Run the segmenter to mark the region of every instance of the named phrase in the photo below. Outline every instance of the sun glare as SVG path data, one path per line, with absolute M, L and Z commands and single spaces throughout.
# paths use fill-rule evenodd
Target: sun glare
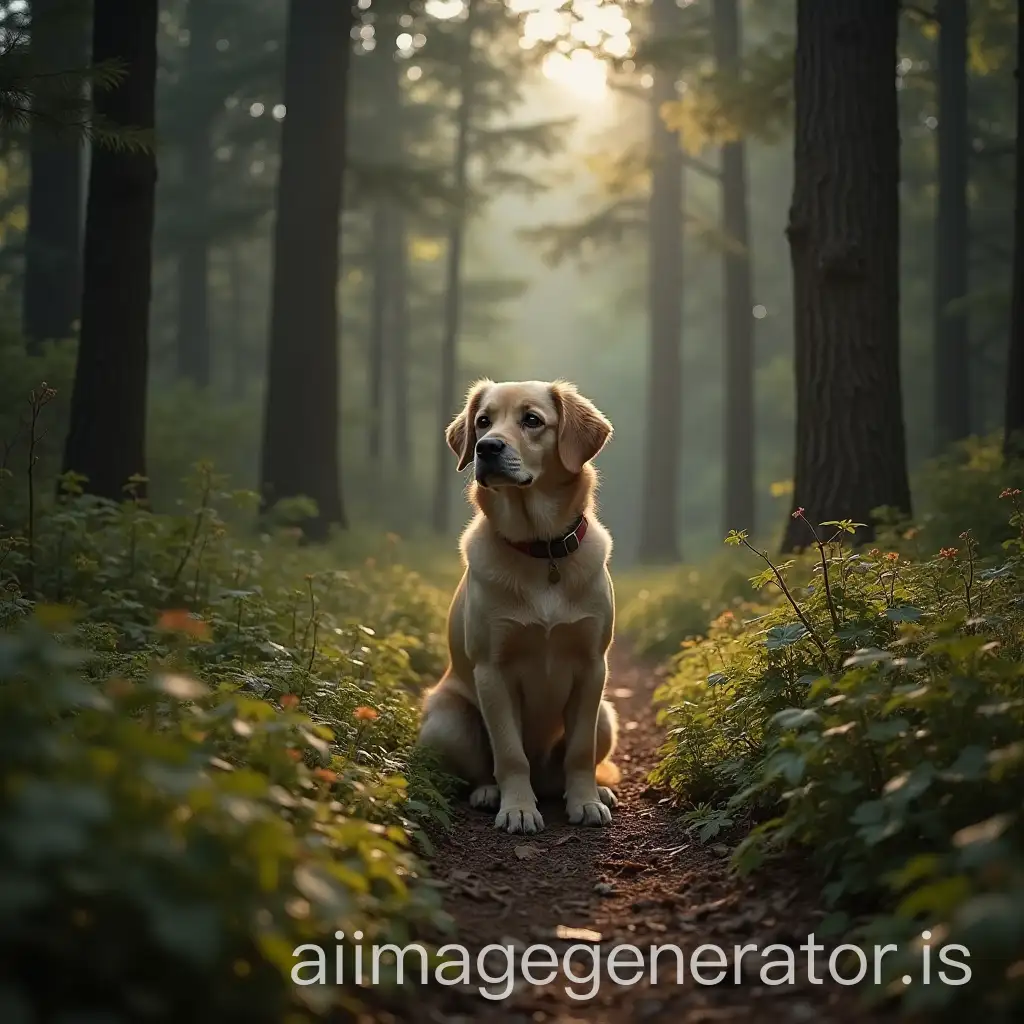
M 427 0 L 425 7 L 426 13 L 431 16 L 440 20 L 450 20 L 460 15 L 464 8 L 463 0 Z
M 607 91 L 608 63 L 597 57 L 589 50 L 577 50 L 568 55 L 558 52 L 553 52 L 546 55 L 542 63 L 542 69 L 545 76 L 554 83 L 565 87 L 575 94 L 584 98 L 594 100 L 601 99 Z
M 546 55 L 542 63 L 543 74 L 551 81 L 588 100 L 601 100 L 607 92 L 610 59 L 623 58 L 630 52 L 630 22 L 619 5 L 607 0 L 524 0 L 510 0 L 510 9 L 524 16 L 520 46 L 529 50 L 540 44 L 555 44 L 555 49 Z
M 608 90 L 608 78 L 612 60 L 625 58 L 631 50 L 630 32 L 631 23 L 615 0 L 508 0 L 509 9 L 522 18 L 521 48 L 529 50 L 543 43 L 555 48 L 545 55 L 541 66 L 545 77 L 580 98 L 591 101 L 600 101 Z M 426 0 L 425 9 L 430 16 L 443 21 L 459 17 L 465 9 L 465 0 Z M 411 36 L 399 37 L 399 49 L 408 49 L 401 44 Z

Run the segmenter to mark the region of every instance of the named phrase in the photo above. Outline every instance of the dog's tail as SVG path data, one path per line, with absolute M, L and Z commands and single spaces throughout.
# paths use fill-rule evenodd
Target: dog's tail
M 597 764 L 596 769 L 596 780 L 599 785 L 614 787 L 621 781 L 621 773 L 617 765 L 610 760 L 607 759 Z

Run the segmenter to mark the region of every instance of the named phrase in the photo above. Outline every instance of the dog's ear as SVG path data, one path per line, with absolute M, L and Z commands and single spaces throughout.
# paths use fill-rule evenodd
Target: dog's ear
M 567 382 L 559 381 L 552 385 L 552 397 L 559 414 L 558 439 L 558 452 L 560 460 L 567 471 L 572 474 L 580 474 L 584 465 L 596 457 L 612 434 L 612 425 L 593 403 L 579 394 L 575 386 Z
M 468 391 L 464 409 L 452 420 L 446 431 L 446 442 L 459 458 L 457 469 L 461 473 L 473 459 L 475 440 L 475 430 L 474 426 L 482 397 L 486 389 L 492 382 L 486 378 L 474 384 Z

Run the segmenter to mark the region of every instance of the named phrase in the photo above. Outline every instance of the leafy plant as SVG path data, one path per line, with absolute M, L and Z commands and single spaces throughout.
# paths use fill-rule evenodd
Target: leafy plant
M 74 474 L 61 479 L 58 500 L 29 501 L 28 488 L 53 493 L 52 478 L 40 487 L 32 437 L 42 432 L 51 390 L 36 388 L 27 407 L 28 426 L 0 486 L 0 844 L 0 1001 L 4 1021 L 90 1015 L 128 1021 L 281 1021 L 296 1009 L 308 1014 L 350 1008 L 371 998 L 351 985 L 292 985 L 293 950 L 303 942 L 338 949 L 350 966 L 357 946 L 441 934 L 449 925 L 416 854 L 430 850 L 430 832 L 447 827 L 448 780 L 414 749 L 419 690 L 443 668 L 444 595 L 392 559 L 357 559 L 340 548 L 304 548 L 289 527 L 254 536 L 242 525 L 256 500 L 203 463 L 194 467 L 175 514 L 155 515 L 140 496 L 142 480 L 130 481 L 121 504 L 86 496 Z M 389 998 L 386 984 L 372 998 Z
M 654 779 L 692 808 L 687 819 L 710 839 L 726 821 L 747 833 L 734 852 L 734 865 L 744 873 L 796 845 L 813 850 L 832 926 L 857 941 L 898 942 L 903 953 L 889 962 L 891 986 L 911 1008 L 983 1006 L 988 1020 L 1014 1019 L 1022 997 L 1013 967 L 1024 953 L 1024 851 L 1019 799 L 1024 759 L 1024 517 L 1019 489 L 1002 490 L 1010 539 L 987 555 L 969 529 L 933 556 L 910 558 L 896 551 L 852 551 L 845 543 L 856 523 L 807 524 L 811 553 L 782 566 L 752 547 L 743 533 L 732 533 L 727 542 L 754 550 L 768 567 L 751 582 L 778 592 L 744 622 L 727 612 L 714 623 L 706 639 L 685 644 L 658 696 L 669 733 Z M 902 985 L 902 974 L 919 970 L 921 933 L 969 948 L 974 979 L 965 987 Z

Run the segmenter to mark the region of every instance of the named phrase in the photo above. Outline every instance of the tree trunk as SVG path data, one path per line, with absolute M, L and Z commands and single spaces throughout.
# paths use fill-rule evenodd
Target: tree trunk
M 251 375 L 250 371 L 251 355 L 246 347 L 244 311 L 244 287 L 245 279 L 239 245 L 235 244 L 230 246 L 227 252 L 228 286 L 228 311 L 230 327 L 228 333 L 230 341 L 230 378 L 231 395 L 236 401 L 244 398 L 248 390 Z
M 461 272 L 465 227 L 465 212 L 472 117 L 473 83 L 472 79 L 473 37 L 477 0 L 469 0 L 464 28 L 464 48 L 461 62 L 453 176 L 454 193 L 462 207 L 453 214 L 447 245 L 445 298 L 441 358 L 440 388 L 438 410 L 439 417 L 436 435 L 436 467 L 432 522 L 434 531 L 440 534 L 446 533 L 450 525 L 451 488 L 450 484 L 451 456 L 445 437 L 447 425 L 456 413 L 457 350 L 460 326 L 461 300 Z
M 676 100 L 676 70 L 660 66 L 655 68 L 650 107 L 651 191 L 649 201 L 648 278 L 648 305 L 650 338 L 644 452 L 644 475 L 638 556 L 642 562 L 653 563 L 679 561 L 678 522 L 682 419 L 682 344 L 684 160 L 679 138 L 666 127 L 661 115 L 662 105 Z M 677 11 L 674 0 L 652 0 L 652 35 L 663 38 L 674 35 Z
M 178 258 L 177 359 L 178 376 L 205 388 L 210 384 L 211 368 L 209 296 L 211 195 L 213 172 L 213 130 L 219 98 L 208 79 L 216 61 L 217 11 L 210 0 L 189 0 L 186 23 L 189 34 L 186 67 L 187 80 L 196 91 L 192 114 L 188 121 L 188 135 L 183 141 L 182 182 L 189 217 Z
M 391 366 L 394 406 L 393 443 L 395 462 L 401 473 L 402 481 L 408 480 L 412 463 L 413 445 L 410 416 L 411 395 L 409 381 L 410 338 L 408 236 L 405 211 L 395 205 L 390 209 L 391 227 L 389 234 L 393 248 L 393 265 L 391 273 L 391 291 L 393 307 Z
M 282 499 L 304 496 L 317 502 L 317 514 L 303 524 L 308 537 L 323 540 L 332 524 L 345 525 L 339 474 L 339 365 L 337 335 L 340 222 L 345 155 L 347 79 L 351 52 L 352 6 L 337 0 L 290 0 L 284 93 L 287 113 L 283 123 L 274 246 L 274 270 L 261 467 L 261 491 L 265 510 Z
M 385 423 L 390 424 L 394 450 L 398 464 L 403 467 L 409 466 L 408 397 L 406 386 L 400 389 L 395 385 L 404 381 L 404 367 L 397 364 L 406 358 L 408 319 L 406 285 L 406 234 L 404 213 L 393 196 L 385 195 L 375 200 L 372 216 L 374 266 L 370 350 L 370 428 L 368 434 L 368 454 L 372 464 L 378 465 L 384 454 Z M 373 52 L 376 112 L 386 129 L 377 134 L 376 156 L 389 175 L 394 175 L 404 160 L 404 113 L 401 86 L 402 64 L 397 60 L 392 46 L 382 44 Z M 393 38 L 400 30 L 399 19 L 384 12 L 377 24 L 378 37 Z M 388 392 L 393 392 L 394 408 L 388 413 Z
M 411 461 L 408 400 L 408 276 L 405 215 L 393 199 L 383 197 L 375 202 L 372 214 L 373 278 L 369 372 L 370 384 L 370 419 L 368 435 L 368 455 L 374 465 L 384 457 L 385 434 L 389 432 L 396 465 L 407 469 Z M 387 398 L 390 390 L 393 403 L 389 408 Z M 391 431 L 385 431 L 385 424 L 391 425 Z
M 390 260 L 386 200 L 379 199 L 374 202 L 371 214 L 371 237 L 373 272 L 369 348 L 369 419 L 367 435 L 368 453 L 372 477 L 379 477 L 383 446 L 383 432 L 385 417 L 384 388 L 386 367 L 388 362 L 388 341 L 390 333 Z
M 749 231 L 746 155 L 745 142 L 738 140 L 724 144 L 721 153 L 723 231 L 730 244 L 724 255 L 725 382 L 724 425 L 725 481 L 724 485 L 723 530 L 744 529 L 754 533 L 756 526 L 754 435 L 755 421 L 752 295 L 752 255 Z M 717 66 L 720 71 L 739 75 L 742 49 L 739 0 L 714 0 L 713 31 Z
M 130 477 L 145 474 L 145 445 L 149 311 L 151 288 L 152 242 L 157 171 L 155 153 L 124 153 L 98 146 L 92 148 L 85 231 L 81 331 L 63 468 L 86 476 L 85 490 L 113 500 L 121 500 Z M 126 80 L 115 89 L 97 92 L 94 101 L 96 113 L 112 126 L 154 129 L 158 9 L 158 0 L 94 0 L 93 27 L 93 61 L 118 60 L 126 70 Z
M 1017 105 L 1015 210 L 1011 308 L 1005 417 L 1004 454 L 1007 458 L 1024 456 L 1024 67 L 1024 1 L 1018 4 L 1018 52 L 1016 74 Z
M 83 147 L 74 130 L 59 134 L 52 128 L 33 120 L 30 132 L 31 167 L 23 290 L 23 328 L 29 351 L 38 353 L 44 340 L 72 338 L 79 317 L 81 298 Z M 31 45 L 33 65 L 41 75 L 83 69 L 89 64 L 89 24 L 86 15 L 64 0 L 32 0 Z
M 895 82 L 898 0 L 797 0 L 798 27 L 795 72 L 795 178 L 788 230 L 793 272 L 797 422 L 794 509 L 802 507 L 811 523 L 848 517 L 868 525 L 858 532 L 861 540 L 872 536 L 873 511 L 883 505 L 910 512 L 900 380 L 899 343 L 899 139 Z M 792 551 L 809 543 L 805 524 L 789 519 L 783 549 Z
M 967 81 L 967 44 L 968 22 L 967 0 L 936 0 L 939 23 L 938 68 L 938 195 L 934 306 L 935 355 L 934 404 L 934 443 L 936 453 L 970 434 L 970 408 L 968 324 L 966 309 L 950 309 L 950 305 L 962 301 L 968 292 L 968 256 L 969 238 L 967 193 L 969 145 Z

